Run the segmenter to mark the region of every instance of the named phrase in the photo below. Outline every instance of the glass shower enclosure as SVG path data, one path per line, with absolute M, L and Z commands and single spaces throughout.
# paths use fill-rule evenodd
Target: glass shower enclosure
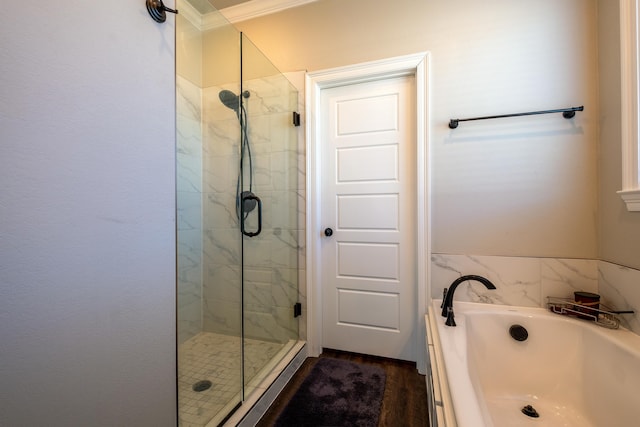
M 289 354 L 298 339 L 298 322 L 293 309 L 298 297 L 298 180 L 297 132 L 292 120 L 298 104 L 298 92 L 256 47 L 205 0 L 179 0 L 176 25 L 177 179 L 177 307 L 179 424 L 183 426 L 219 426 L 252 394 L 264 390 L 266 377 L 277 363 Z

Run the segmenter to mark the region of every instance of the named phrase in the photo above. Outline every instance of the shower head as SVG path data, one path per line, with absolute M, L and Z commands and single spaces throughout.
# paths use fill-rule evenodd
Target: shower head
M 219 99 L 226 107 L 231 109 L 238 113 L 240 102 L 239 98 L 236 94 L 231 91 L 227 90 L 222 90 L 219 94 Z
M 219 98 L 222 103 L 228 108 L 234 110 L 238 114 L 240 106 L 240 97 L 233 92 L 229 90 L 223 90 L 219 92 Z M 250 94 L 249 91 L 244 91 L 241 95 L 245 98 L 249 98 Z

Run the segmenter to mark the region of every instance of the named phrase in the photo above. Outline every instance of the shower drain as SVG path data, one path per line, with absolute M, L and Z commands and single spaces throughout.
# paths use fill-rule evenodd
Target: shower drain
M 205 391 L 212 387 L 212 382 L 208 380 L 203 380 L 196 382 L 192 387 L 193 391 L 200 392 Z

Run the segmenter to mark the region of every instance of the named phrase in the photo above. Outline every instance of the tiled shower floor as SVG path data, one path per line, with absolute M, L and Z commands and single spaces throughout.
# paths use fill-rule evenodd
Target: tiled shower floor
M 236 404 L 240 402 L 241 374 L 241 361 L 240 338 L 207 332 L 202 332 L 180 345 L 178 351 L 179 376 L 178 382 L 179 415 L 181 427 L 203 427 L 213 420 L 212 425 L 217 425 Z M 245 371 L 246 381 L 255 383 L 260 371 L 286 345 L 250 339 L 245 339 Z M 212 387 L 206 391 L 196 392 L 192 388 L 195 383 L 206 379 L 212 382 Z

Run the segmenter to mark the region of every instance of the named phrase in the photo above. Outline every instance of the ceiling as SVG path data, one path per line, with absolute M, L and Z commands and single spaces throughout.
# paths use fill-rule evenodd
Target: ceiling
M 235 6 L 242 3 L 245 3 L 250 0 L 209 0 L 209 1 L 217 10 L 221 10 L 226 8 L 228 7 Z M 260 1 L 258 0 L 251 0 L 253 1 Z
M 259 10 L 263 9 L 282 10 L 302 5 L 317 0 L 200 0 L 203 1 L 207 1 L 215 8 L 220 11 L 232 7 L 241 5 L 249 9 Z
M 254 18 L 313 2 L 318 0 L 186 0 L 196 11 L 202 15 L 209 14 L 215 10 L 220 11 L 225 18 L 232 23 Z

